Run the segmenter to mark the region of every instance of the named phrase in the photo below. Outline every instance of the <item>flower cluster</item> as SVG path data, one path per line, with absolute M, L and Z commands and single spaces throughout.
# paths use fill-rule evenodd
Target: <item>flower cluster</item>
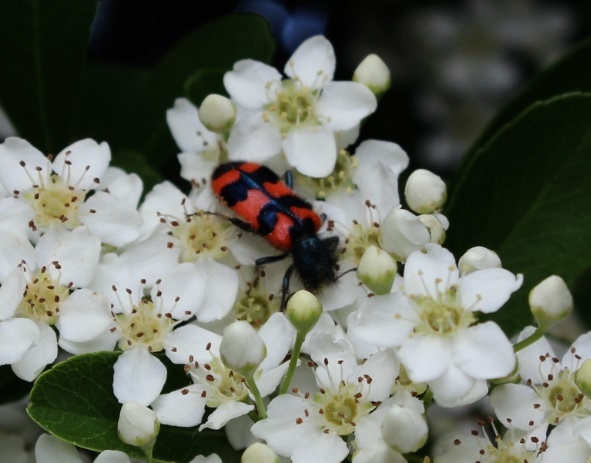
M 424 169 L 412 173 L 404 186 L 405 208 L 400 204 L 398 177 L 410 162 L 405 152 L 393 142 L 357 139 L 360 123 L 376 109 L 377 97 L 389 84 L 388 70 L 376 56 L 363 60 L 352 82 L 333 82 L 335 59 L 331 43 L 318 35 L 301 44 L 281 73 L 268 65 L 250 60 L 239 61 L 223 80 L 230 98 L 211 94 L 198 109 L 185 99 L 178 99 L 166 117 L 180 150 L 181 175 L 192 183 L 188 194 L 166 181 L 144 193 L 139 177 L 110 166 L 109 145 L 84 139 L 53 156 L 45 156 L 23 139 L 10 138 L 0 145 L 0 250 L 0 365 L 10 365 L 17 376 L 31 382 L 58 357 L 58 348 L 71 355 L 109 350 L 120 350 L 112 381 L 114 395 L 122 406 L 119 431 L 122 440 L 145 450 L 148 459 L 161 425 L 225 431 L 234 448 L 246 448 L 245 461 L 275 461 L 277 455 L 295 462 L 401 462 L 425 445 L 429 432 L 425 414 L 432 401 L 444 409 L 474 403 L 488 394 L 492 379 L 501 382 L 517 371 L 514 346 L 496 323 L 479 319 L 500 309 L 524 279 L 503 268 L 495 252 L 479 247 L 468 250 L 458 261 L 443 245 L 449 222 L 441 212 L 447 198 L 444 181 Z M 531 461 L 556 445 L 588 446 L 587 418 L 591 410 L 575 376 L 589 350 L 584 338 L 577 343 L 560 367 L 549 350 L 535 370 L 531 347 L 519 354 L 519 373 L 528 383 L 498 385 L 491 398 L 500 420 L 526 442 L 519 449 Z M 301 289 L 317 262 L 307 257 L 295 273 L 287 254 L 294 247 L 288 223 L 305 225 L 319 222 L 305 237 L 329 246 L 336 262 L 329 285 L 312 285 L 315 295 Z M 238 159 L 252 164 L 223 186 L 239 184 L 227 197 L 245 203 L 246 210 L 222 203 L 209 186 L 214 166 Z M 564 288 L 551 282 L 532 303 L 546 327 L 569 312 L 571 303 L 562 304 Z M 167 370 L 158 353 L 187 373 L 193 384 L 164 394 Z M 285 185 L 256 177 L 259 166 L 263 162 L 288 179 L 295 173 L 295 194 Z M 45 435 L 36 450 L 58 456 L 76 452 Z M 494 452 L 514 455 L 516 436 L 498 441 Z M 455 446 L 436 461 L 459 461 L 465 446 Z M 126 456 L 101 454 L 96 461 L 126 461 Z M 193 461 L 218 461 L 215 455 Z M 522 344 L 539 331 L 524 334 Z M 542 444 L 551 426 L 553 438 Z M 354 155 L 347 148 L 357 142 Z M 544 306 L 552 298 L 552 311 Z

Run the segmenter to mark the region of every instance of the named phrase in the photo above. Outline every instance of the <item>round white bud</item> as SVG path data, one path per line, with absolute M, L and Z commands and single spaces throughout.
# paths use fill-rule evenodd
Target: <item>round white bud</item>
M 358 278 L 374 293 L 379 295 L 390 293 L 396 275 L 397 267 L 396 260 L 385 251 L 376 246 L 370 245 L 365 251 L 359 263 L 357 270 Z
M 381 244 L 383 249 L 393 255 L 398 261 L 405 261 L 408 256 L 413 252 L 421 249 L 432 240 L 428 229 L 417 216 L 412 213 L 397 206 L 386 216 L 381 225 Z
M 369 54 L 357 67 L 354 72 L 352 80 L 366 86 L 377 96 L 378 96 L 384 93 L 390 88 L 391 82 L 391 75 L 389 69 L 383 60 L 378 56 L 374 54 Z
M 230 99 L 224 96 L 216 94 L 209 94 L 203 101 L 198 110 L 199 118 L 206 128 L 213 132 L 222 133 L 229 130 L 234 123 L 236 116 L 236 108 Z
M 466 275 L 475 271 L 490 268 L 501 268 L 502 266 L 500 258 L 497 253 L 487 248 L 481 246 L 477 246 L 467 250 L 461 257 L 458 262 L 458 268 L 461 275 Z
M 228 367 L 245 376 L 255 371 L 266 356 L 266 348 L 264 343 L 254 328 L 247 321 L 236 321 L 224 328 L 222 340 L 220 346 L 220 353 L 223 363 Z
M 397 405 L 392 405 L 387 412 L 381 425 L 381 429 L 382 437 L 388 446 L 402 453 L 407 453 L 414 452 L 421 448 L 426 442 L 428 437 L 428 427 L 425 419 L 423 415 L 410 407 L 405 407 Z
M 425 169 L 416 169 L 409 177 L 406 183 L 404 192 L 406 201 L 410 208 L 418 213 L 427 214 L 441 210 L 447 198 L 446 186 L 443 180 L 437 175 Z
M 145 406 L 135 402 L 125 402 L 121 408 L 118 423 L 118 434 L 120 438 L 124 443 L 144 449 L 152 448 L 160 429 L 160 425 L 155 412 L 151 409 Z
M 287 302 L 285 314 L 288 319 L 297 331 L 304 334 L 308 333 L 317 323 L 323 311 L 322 305 L 315 295 L 306 290 L 301 289 L 292 295 Z
M 248 447 L 243 453 L 241 457 L 241 463 L 279 463 L 279 458 L 275 452 L 271 448 L 264 444 L 260 442 L 255 442 Z
M 554 275 L 547 278 L 534 287 L 530 292 L 528 301 L 533 314 L 540 327 L 546 327 L 563 319 L 570 313 L 574 305 L 573 298 L 564 280 L 558 276 Z

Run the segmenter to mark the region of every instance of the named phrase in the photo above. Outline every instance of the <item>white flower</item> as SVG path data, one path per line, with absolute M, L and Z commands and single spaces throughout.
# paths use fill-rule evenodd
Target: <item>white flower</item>
M 52 225 L 39 240 L 35 248 L 27 242 L 19 242 L 23 257 L 28 256 L 3 279 L 0 291 L 0 331 L 7 330 L 0 344 L 0 364 L 11 364 L 14 371 L 20 378 L 30 381 L 34 380 L 47 364 L 51 363 L 57 357 L 57 337 L 51 326 L 58 322 L 62 306 L 71 295 L 75 295 L 90 282 L 98 265 L 101 244 L 98 238 L 89 233 L 86 227 L 79 227 L 70 232 L 60 225 Z
M 591 333 L 586 333 L 578 338 L 560 361 L 555 355 L 553 349 L 544 337 L 518 352 L 519 373 L 525 384 L 506 384 L 498 386 L 491 394 L 491 403 L 501 423 L 511 422 L 512 427 L 522 430 L 540 429 L 543 433 L 550 425 L 560 427 L 566 422 L 577 427 L 577 431 L 591 442 L 591 400 L 584 395 L 577 385 L 575 379 L 576 373 L 585 360 L 591 358 Z M 519 339 L 525 339 L 535 330 L 529 326 L 520 335 Z
M 133 402 L 124 402 L 121 408 L 117 428 L 119 437 L 124 443 L 142 448 L 151 448 L 154 444 L 160 429 L 160 425 L 154 411 L 146 406 Z
M 106 143 L 97 144 L 94 140 L 86 139 L 76 142 L 63 150 L 54 158 L 45 156 L 22 138 L 8 137 L 0 147 L 0 181 L 7 190 L 30 208 L 31 218 L 20 215 L 14 218 L 15 226 L 20 228 L 23 224 L 16 221 L 27 219 L 31 238 L 37 239 L 40 232 L 44 231 L 52 225 L 60 224 L 71 230 L 83 224 L 102 241 L 117 247 L 125 245 L 138 237 L 141 218 L 135 208 L 128 202 L 102 189 L 106 187 L 102 179 L 106 172 L 111 158 L 110 149 Z M 94 189 L 94 194 L 87 198 L 88 193 Z M 129 180 L 138 181 L 137 175 Z
M 333 171 L 337 155 L 337 142 L 335 137 L 338 133 L 354 129 L 362 119 L 374 111 L 377 105 L 376 98 L 368 88 L 356 82 L 332 82 L 336 62 L 332 46 L 323 36 L 315 36 L 302 43 L 287 62 L 284 71 L 289 78 L 284 80 L 277 70 L 263 63 L 251 60 L 242 60 L 235 63 L 234 68 L 223 77 L 226 89 L 237 105 L 238 115 L 228 141 L 229 159 L 234 160 L 264 161 L 281 152 L 286 155 L 288 163 L 302 173 L 312 177 L 325 177 Z
M 225 154 L 225 143 L 219 135 L 207 129 L 200 120 L 198 110 L 187 98 L 177 98 L 172 109 L 167 109 L 166 118 L 169 128 L 176 143 L 182 151 L 178 156 L 181 167 L 181 177 L 192 182 L 196 187 L 208 182 L 210 176 L 214 169 L 220 162 Z
M 392 352 L 388 350 L 375 354 L 359 365 L 354 352 L 347 340 L 337 340 L 325 333 L 319 333 L 310 340 L 311 355 L 317 366 L 314 372 L 317 384 L 316 391 L 280 395 L 272 400 L 267 411 L 268 417 L 255 423 L 250 430 L 254 436 L 264 440 L 278 455 L 291 458 L 294 463 L 317 461 L 338 463 L 348 455 L 349 449 L 341 436 L 355 435 L 357 439 L 374 435 L 374 431 L 379 431 L 379 424 L 375 424 L 372 415 L 389 405 L 387 400 L 397 374 L 397 364 Z M 375 402 L 384 402 L 376 408 Z
M 433 244 L 426 244 L 426 252 L 418 251 L 410 255 L 406 263 L 404 273 L 404 294 L 397 292 L 391 294 L 369 298 L 362 307 L 351 315 L 348 320 L 349 331 L 353 337 L 378 347 L 398 347 L 397 353 L 411 380 L 417 383 L 425 382 L 429 384 L 439 405 L 448 407 L 474 402 L 486 394 L 487 390 L 486 380 L 506 376 L 513 370 L 515 363 L 512 345 L 499 327 L 494 322 L 476 323 L 476 312 L 490 313 L 498 310 L 521 285 L 522 275 L 516 276 L 504 269 L 485 269 L 460 277 L 452 254 L 441 246 Z

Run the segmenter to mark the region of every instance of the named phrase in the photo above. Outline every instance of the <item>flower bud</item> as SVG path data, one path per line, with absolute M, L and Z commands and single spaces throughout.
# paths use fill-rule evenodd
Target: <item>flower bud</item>
M 223 363 L 230 368 L 245 376 L 255 371 L 266 356 L 266 348 L 263 341 L 255 330 L 248 322 L 242 321 L 235 321 L 223 330 L 223 335 L 220 347 L 220 353 Z
M 440 177 L 430 171 L 423 169 L 416 169 L 409 177 L 406 183 L 404 192 L 406 201 L 410 208 L 418 213 L 427 214 L 441 210 L 447 198 L 446 185 Z
M 547 278 L 534 287 L 530 292 L 529 297 L 529 302 L 530 308 L 537 322 L 540 327 L 546 327 L 563 319 L 570 313 L 573 307 L 573 298 L 564 280 L 558 276 L 554 275 Z
M 151 409 L 145 406 L 135 402 L 125 402 L 121 409 L 118 424 L 118 434 L 120 438 L 124 443 L 144 449 L 148 449 L 153 447 L 160 429 L 160 425 L 155 412 Z
M 583 393 L 587 398 L 591 398 L 591 359 L 586 359 L 575 373 L 574 381 L 577 386 Z
M 491 250 L 481 246 L 476 246 L 466 251 L 458 261 L 458 268 L 461 275 L 466 275 L 474 271 L 491 268 L 501 268 L 502 266 L 501 261 L 497 253 Z
M 388 411 L 381 425 L 381 429 L 382 437 L 388 446 L 402 453 L 407 453 L 417 451 L 426 443 L 428 435 L 428 427 L 425 419 L 422 414 L 411 408 L 397 405 L 392 405 Z
M 363 59 L 354 72 L 352 80 L 366 86 L 377 96 L 381 95 L 389 89 L 391 84 L 391 75 L 387 66 L 381 58 L 374 54 L 370 54 L 365 58 Z
M 357 272 L 358 278 L 374 293 L 379 295 L 390 293 L 396 274 L 397 268 L 397 263 L 388 253 L 376 246 L 371 245 L 366 249 L 358 265 Z
M 397 260 L 404 261 L 413 252 L 422 249 L 426 244 L 430 242 L 431 238 L 428 228 L 423 224 L 419 218 L 409 211 L 402 209 L 399 205 L 387 215 L 382 223 L 381 230 L 381 243 L 384 250 L 394 255 Z
M 243 453 L 241 459 L 241 463 L 279 463 L 279 459 L 277 455 L 271 448 L 264 444 L 260 442 L 255 442 L 246 449 Z
M 426 226 L 429 232 L 430 236 L 430 243 L 442 244 L 445 240 L 446 236 L 446 228 L 439 218 L 435 215 L 429 214 L 423 214 L 418 216 L 419 220 Z M 439 216 L 443 217 L 440 213 Z
M 198 111 L 199 117 L 204 126 L 211 131 L 218 133 L 222 133 L 230 129 L 234 123 L 236 116 L 236 110 L 231 100 L 224 96 L 216 94 L 209 94 L 203 101 Z
M 286 306 L 285 315 L 297 331 L 304 334 L 308 333 L 317 323 L 322 313 L 323 309 L 321 304 L 315 295 L 305 290 L 299 290 L 290 297 Z

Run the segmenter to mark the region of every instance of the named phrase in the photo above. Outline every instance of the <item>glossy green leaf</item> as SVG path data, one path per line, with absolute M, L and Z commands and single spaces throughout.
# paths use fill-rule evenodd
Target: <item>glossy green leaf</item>
M 501 130 L 484 146 L 473 154 L 463 170 L 445 211 L 451 223 L 446 244 L 458 258 L 469 247 L 481 245 L 497 251 L 507 269 L 525 275 L 524 285 L 505 307 L 492 316 L 510 334 L 531 321 L 527 300 L 528 290 L 550 274 L 559 274 L 569 284 L 591 263 L 591 241 L 588 234 L 591 229 L 591 132 L 591 94 L 568 94 L 535 104 Z
M 4 109 L 21 136 L 46 153 L 55 153 L 71 142 L 68 133 L 78 93 L 80 76 L 85 64 L 90 25 L 96 8 L 96 0 L 1 0 L 0 5 L 0 61 L 2 68 L 0 75 L 0 104 Z
M 121 406 L 113 394 L 112 388 L 113 366 L 120 354 L 115 352 L 103 352 L 76 356 L 56 365 L 51 369 L 39 376 L 30 395 L 30 403 L 27 410 L 31 418 L 45 430 L 70 443 L 99 452 L 106 449 L 120 450 L 135 458 L 143 458 L 142 452 L 138 449 L 121 442 L 117 434 L 117 423 Z M 214 452 L 218 453 L 225 462 L 238 462 L 239 458 L 229 445 L 223 431 L 209 431 L 200 432 L 195 428 L 180 428 L 162 425 L 154 450 L 154 462 L 186 463 L 199 454 L 209 455 Z M 181 365 L 173 365 L 163 356 L 158 357 L 167 364 L 168 378 L 164 390 L 168 391 L 182 387 L 190 383 Z

